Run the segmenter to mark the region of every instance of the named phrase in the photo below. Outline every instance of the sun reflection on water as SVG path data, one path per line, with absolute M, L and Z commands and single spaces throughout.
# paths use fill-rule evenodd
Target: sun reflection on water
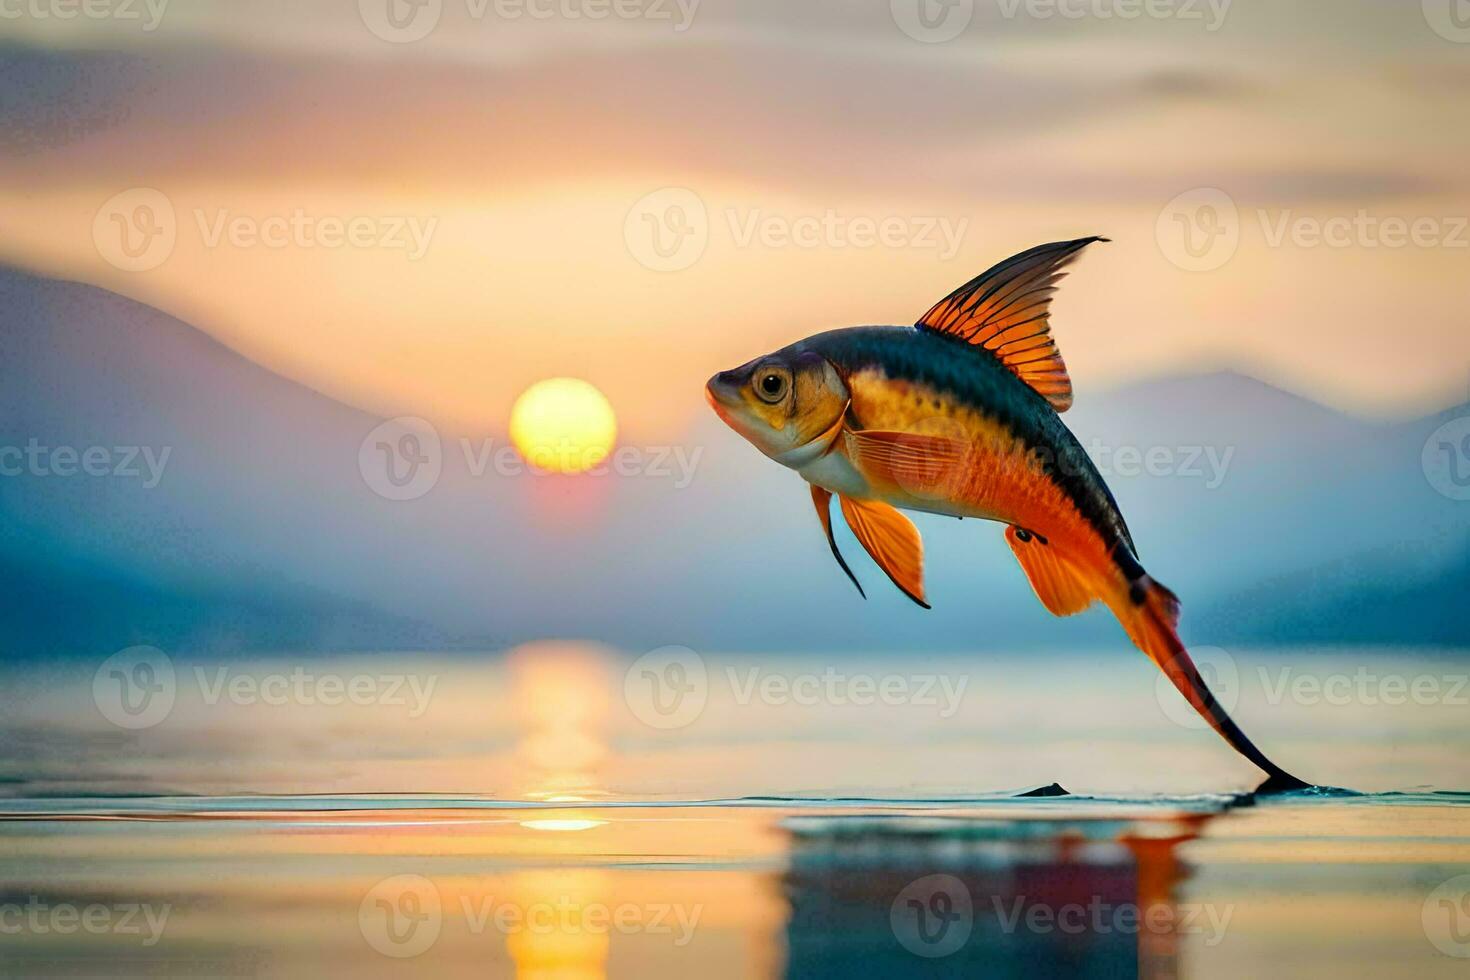
M 600 793 L 599 773 L 609 758 L 608 730 L 612 684 L 611 655 L 594 645 L 551 642 L 539 642 L 518 647 L 507 657 L 507 674 L 519 732 L 516 750 L 519 772 L 516 787 L 519 798 L 552 802 L 581 802 Z

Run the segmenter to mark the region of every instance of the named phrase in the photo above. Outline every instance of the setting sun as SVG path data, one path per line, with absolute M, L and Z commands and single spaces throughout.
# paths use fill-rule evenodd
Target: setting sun
M 520 395 L 512 410 L 509 431 L 514 445 L 528 462 L 541 469 L 567 473 L 583 472 L 602 461 L 611 452 L 616 436 L 616 419 L 609 401 L 596 387 L 585 381 L 573 378 L 552 378 L 535 383 Z

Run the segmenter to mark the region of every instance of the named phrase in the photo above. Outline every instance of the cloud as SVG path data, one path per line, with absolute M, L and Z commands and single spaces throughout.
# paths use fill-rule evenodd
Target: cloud
M 122 125 L 133 112 L 130 97 L 147 72 L 137 58 L 110 52 L 65 53 L 0 41 L 0 151 L 6 158 L 23 159 L 57 151 L 90 134 Z
M 970 177 L 953 169 L 955 152 L 1025 136 L 1128 103 L 1129 89 L 1045 72 L 943 61 L 917 66 L 846 51 L 808 52 L 792 46 L 738 43 L 663 45 L 656 54 L 638 47 L 552 56 L 514 67 L 452 63 L 385 63 L 223 49 L 132 54 L 42 51 L 11 46 L 6 55 L 0 165 L 12 176 L 43 184 L 85 180 L 103 173 L 114 179 L 144 181 L 169 176 L 364 179 L 432 178 L 482 189 L 501 183 L 607 174 L 702 172 L 790 186 L 837 181 L 880 186 L 931 181 L 959 186 Z
M 892 20 L 822 8 L 786 16 L 793 24 L 831 23 L 834 31 L 777 32 L 782 14 L 771 4 L 740 12 L 713 3 L 701 8 L 700 30 L 686 35 L 625 29 L 591 33 L 563 23 L 515 58 L 427 57 L 418 45 L 373 57 L 329 47 L 291 49 L 260 44 L 263 31 L 290 23 L 288 16 L 185 21 L 187 28 L 234 26 L 239 35 L 231 45 L 179 30 L 158 43 L 97 50 L 0 43 L 0 175 L 26 186 L 147 185 L 183 181 L 303 183 L 511 195 L 528 186 L 632 178 L 654 186 L 730 184 L 826 196 L 835 191 L 966 201 L 984 196 L 1150 202 L 1189 186 L 1231 186 L 1272 199 L 1369 198 L 1445 190 L 1451 182 L 1423 175 L 1453 137 L 1396 119 L 1395 139 L 1407 138 L 1401 171 L 1375 155 L 1382 147 L 1370 130 L 1410 77 L 1448 97 L 1464 82 L 1464 72 L 1427 66 L 1342 82 L 1333 99 L 1331 70 L 1313 76 L 1224 64 L 1216 47 L 1130 43 L 1129 56 L 1100 61 L 1069 43 L 1015 45 L 1004 39 L 1042 27 L 1008 22 L 1000 38 L 922 46 L 892 31 Z M 1275 142 L 1314 99 L 1313 117 L 1303 122 L 1337 144 L 1285 154 Z M 364 30 L 314 9 L 315 39 Z M 509 42 L 480 23 L 473 31 L 502 54 Z M 1111 28 L 1095 50 L 1122 52 Z M 1186 119 L 1191 106 L 1231 115 Z M 1181 68 L 1181 50 L 1202 55 Z M 1360 166 L 1342 168 L 1345 147 Z
M 1139 91 L 1162 98 L 1217 101 L 1242 100 L 1261 93 L 1261 87 L 1246 80 L 1243 76 L 1233 73 L 1174 68 L 1161 70 L 1147 74 L 1136 84 Z

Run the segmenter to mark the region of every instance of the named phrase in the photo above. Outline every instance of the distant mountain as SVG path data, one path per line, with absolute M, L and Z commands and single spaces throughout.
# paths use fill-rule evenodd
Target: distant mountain
M 0 553 L 0 580 L 7 584 L 0 596 L 0 651 L 32 657 L 108 650 L 142 643 L 170 650 L 190 649 L 223 652 L 302 650 L 337 651 L 487 648 L 492 642 L 452 635 L 419 622 L 386 614 L 365 602 L 345 600 L 304 585 L 287 589 L 239 585 L 166 587 L 146 579 L 136 580 L 117 567 L 93 568 L 79 562 L 63 567 Z
M 310 456 L 324 444 L 361 436 L 376 420 L 261 368 L 177 320 L 102 290 L 0 270 L 0 446 L 18 450 L 0 458 L 0 582 L 0 653 L 98 650 L 141 642 L 220 649 L 361 648 L 484 645 L 356 598 L 345 598 L 315 584 L 316 571 L 296 561 L 283 564 L 271 545 L 292 536 L 314 548 L 324 545 L 335 486 L 325 463 Z M 97 452 L 90 476 L 83 464 L 88 449 Z M 54 455 L 64 446 L 76 459 Z
M 1220 635 L 1259 645 L 1334 644 L 1424 645 L 1454 647 L 1466 646 L 1465 605 L 1470 592 L 1470 551 L 1469 547 L 1450 566 L 1414 571 L 1423 557 L 1412 549 L 1388 549 L 1330 563 L 1315 569 L 1268 580 L 1207 606 L 1196 628 L 1212 635 Z M 1385 568 L 1395 569 L 1393 576 L 1383 574 Z
M 1470 632 L 1462 612 L 1470 589 L 1470 502 L 1451 500 L 1433 490 L 1422 468 L 1424 443 L 1443 423 L 1470 416 L 1470 403 L 1400 425 L 1370 427 L 1341 440 L 1306 441 L 1286 472 L 1298 481 L 1296 499 L 1307 501 L 1300 536 L 1312 535 L 1313 560 L 1306 567 L 1262 579 L 1204 607 L 1199 625 L 1207 631 L 1260 643 L 1329 642 L 1465 646 Z
M 381 443 L 379 419 L 266 370 L 177 319 L 103 290 L 0 268 L 0 469 L 0 573 L 9 584 L 0 603 L 0 657 L 59 651 L 98 655 L 138 642 L 199 649 L 488 648 L 550 636 L 592 638 L 633 650 L 674 643 L 710 650 L 916 650 L 1124 644 L 1117 626 L 1101 613 L 1055 621 L 1036 603 L 995 526 L 919 515 L 935 609 L 924 613 L 888 587 L 844 530 L 838 539 L 872 597 L 863 603 L 832 562 L 800 478 L 765 461 L 698 404 L 697 380 L 689 386 L 698 420 L 679 446 L 648 449 L 644 475 L 571 478 L 497 473 L 490 459 L 506 442 L 503 433 L 438 431 L 440 476 L 423 495 L 401 500 L 370 470 Z M 1425 439 L 1442 418 L 1392 426 L 1354 419 L 1236 373 L 1156 380 L 1098 396 L 1084 390 L 1067 418 L 1114 487 L 1149 570 L 1185 598 L 1185 633 L 1197 642 L 1470 642 L 1470 626 L 1435 614 L 1464 575 L 1470 547 L 1470 504 L 1444 498 L 1428 484 L 1419 461 Z M 698 462 L 686 482 L 664 448 Z

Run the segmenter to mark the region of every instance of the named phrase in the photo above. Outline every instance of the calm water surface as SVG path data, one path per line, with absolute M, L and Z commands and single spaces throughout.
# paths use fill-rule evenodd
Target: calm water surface
M 1038 976 L 1465 976 L 1470 967 L 1470 795 L 1464 655 L 1404 656 L 1388 651 L 1218 653 L 1210 667 L 1245 728 L 1296 772 L 1363 793 L 1242 802 L 1254 775 L 1208 732 L 1197 729 L 1136 655 L 884 658 L 696 656 L 676 650 L 637 660 L 587 645 L 545 644 L 501 657 L 393 656 L 202 661 L 183 656 L 4 671 L 0 747 L 0 973 L 17 976 L 380 976 L 415 973 L 504 977 Z M 1056 783 L 1074 795 L 1018 798 L 1017 792 Z

